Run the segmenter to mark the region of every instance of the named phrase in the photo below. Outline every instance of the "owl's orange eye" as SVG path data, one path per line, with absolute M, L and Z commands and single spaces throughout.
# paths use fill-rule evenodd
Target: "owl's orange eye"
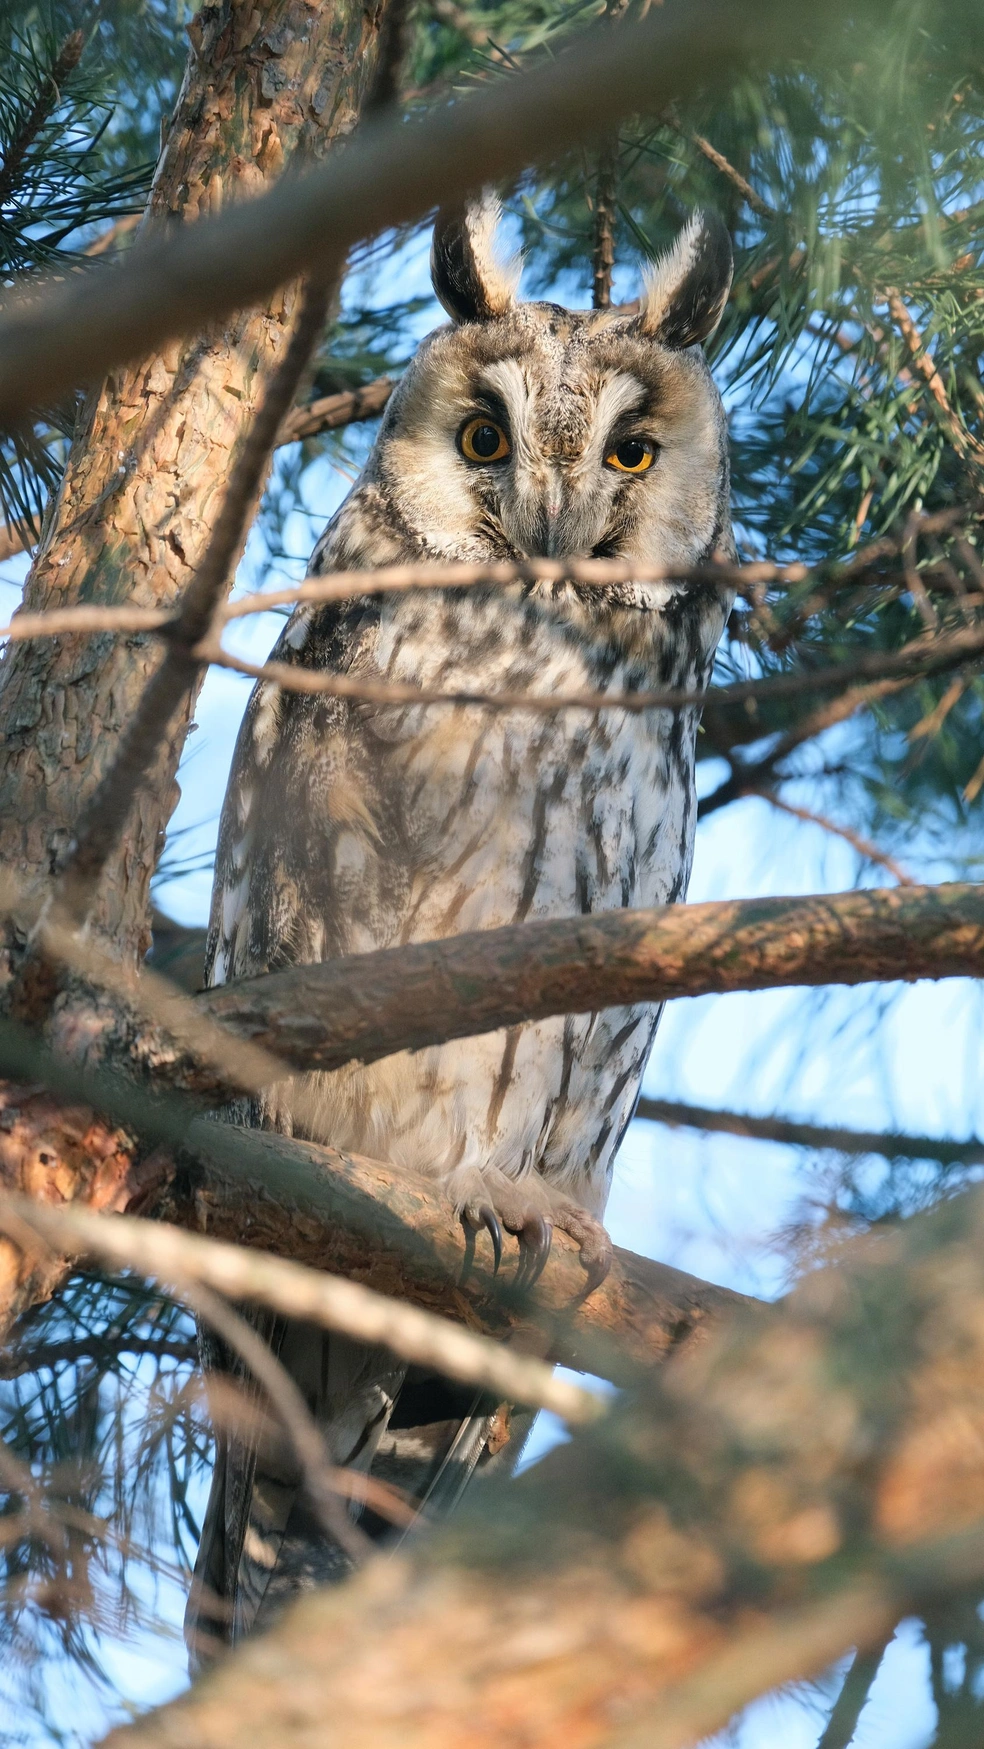
M 655 455 L 655 447 L 650 441 L 643 439 L 628 439 L 617 446 L 605 457 L 606 465 L 620 471 L 632 474 L 643 474 L 652 465 Z
M 505 433 L 499 425 L 488 417 L 476 417 L 468 421 L 459 434 L 458 442 L 461 453 L 470 462 L 481 464 L 496 463 L 507 459 L 511 452 L 511 446 Z

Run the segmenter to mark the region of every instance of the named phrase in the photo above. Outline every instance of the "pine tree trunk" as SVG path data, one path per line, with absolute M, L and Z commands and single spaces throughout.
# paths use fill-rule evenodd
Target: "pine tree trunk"
M 290 285 L 264 308 L 242 312 L 221 327 L 112 374 L 86 402 L 61 489 L 49 510 L 24 600 L 31 610 L 82 602 L 170 605 L 181 596 L 200 559 L 219 509 L 230 468 L 272 369 L 282 355 L 296 310 L 299 288 Z M 191 221 L 228 201 L 251 197 L 280 175 L 291 159 L 318 157 L 354 126 L 374 57 L 380 9 L 355 0 L 223 0 L 202 10 L 189 29 L 192 51 L 144 221 L 149 227 Z M 100 636 L 12 646 L 7 655 L 0 687 L 0 862 L 34 884 L 58 870 L 83 805 L 112 761 L 123 729 L 161 652 L 153 639 Z M 174 775 L 187 726 L 184 722 L 161 757 L 156 781 L 142 797 L 124 843 L 107 871 L 92 925 L 122 957 L 140 957 L 149 943 L 148 882 L 178 793 Z M 4 972 L 8 977 L 17 943 L 9 939 Z

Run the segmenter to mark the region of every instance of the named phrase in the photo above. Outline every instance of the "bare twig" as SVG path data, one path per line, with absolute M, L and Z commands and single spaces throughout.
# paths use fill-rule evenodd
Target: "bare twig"
M 976 659 L 984 650 L 984 626 L 973 624 L 951 634 L 915 639 L 896 652 L 868 652 L 828 668 L 804 669 L 701 691 L 677 688 L 649 691 L 600 693 L 588 690 L 557 693 L 459 691 L 372 680 L 280 662 L 253 664 L 224 650 L 215 638 L 220 627 L 232 620 L 289 603 L 330 603 L 362 595 L 398 593 L 416 589 L 506 586 L 520 582 L 573 582 L 599 586 L 629 579 L 639 582 L 672 581 L 740 588 L 751 597 L 761 581 L 796 585 L 810 575 L 805 566 L 759 564 L 740 567 L 718 562 L 692 567 L 644 566 L 617 560 L 528 560 L 512 563 L 398 566 L 312 578 L 289 588 L 256 594 L 214 610 L 212 635 L 188 649 L 178 620 L 162 611 L 124 606 L 117 608 L 79 607 L 32 615 L 18 614 L 0 634 L 18 640 L 95 630 L 150 631 L 166 636 L 191 664 L 210 662 L 300 693 L 346 696 L 389 704 L 470 703 L 494 708 L 548 711 L 568 708 L 641 710 L 686 708 L 704 703 L 711 709 L 844 687 L 866 678 L 876 682 L 897 674 L 916 679 Z M 870 687 L 864 697 L 852 697 L 848 706 L 823 707 L 823 725 L 842 719 L 878 693 Z M 805 737 L 797 728 L 769 757 L 770 768 Z M 857 583 L 858 565 L 842 566 L 843 580 Z M 761 786 L 758 774 L 745 788 Z
M 931 356 L 927 351 L 922 337 L 900 293 L 892 288 L 887 288 L 885 293 L 891 317 L 908 350 L 914 369 L 922 379 L 940 411 L 944 423 L 958 452 L 980 464 L 984 463 L 984 446 L 966 428 L 952 407 L 943 381 Z
M 202 1321 L 208 1324 L 229 1350 L 236 1354 L 265 1394 L 292 1445 L 302 1473 L 305 1491 L 320 1523 L 356 1564 L 360 1564 L 372 1550 L 371 1540 L 351 1520 L 346 1509 L 339 1504 L 339 1493 L 334 1484 L 336 1467 L 330 1463 L 323 1438 L 297 1383 L 282 1365 L 267 1342 L 220 1295 L 204 1285 L 200 1279 L 176 1272 L 166 1284 Z M 0 1221 L 4 1214 L 0 1204 Z
M 759 216 L 768 221 L 774 221 L 778 216 L 774 208 L 763 199 L 735 166 L 704 136 L 683 126 L 671 108 L 663 118 L 683 138 L 690 142 L 720 174 L 724 176 L 741 195 L 746 202 Z
M 917 884 L 911 876 L 906 873 L 896 861 L 871 841 L 850 827 L 839 824 L 810 810 L 790 803 L 769 790 L 763 790 L 758 793 L 776 809 L 802 821 L 816 825 L 830 834 L 844 839 L 866 860 L 885 869 L 894 876 L 900 885 L 912 887 Z
M 643 1120 L 696 1129 L 708 1133 L 722 1133 L 794 1146 L 853 1155 L 876 1155 L 890 1160 L 909 1159 L 930 1159 L 951 1166 L 970 1166 L 984 1162 L 984 1141 L 973 1138 L 963 1141 L 904 1133 L 872 1132 L 727 1111 L 642 1096 L 635 1114 Z
M 616 709 L 634 713 L 657 709 L 678 710 L 702 706 L 710 713 L 736 705 L 794 697 L 807 693 L 849 688 L 861 678 L 877 682 L 899 674 L 906 677 L 904 683 L 978 659 L 984 652 L 984 624 L 932 639 L 913 639 L 899 651 L 866 653 L 835 665 L 774 675 L 760 680 L 739 681 L 710 689 L 677 688 L 603 692 L 587 689 L 548 693 L 470 688 L 429 687 L 372 679 L 272 660 L 262 664 L 251 663 L 210 642 L 198 648 L 209 662 L 294 693 L 354 698 L 382 704 L 431 704 L 474 705 L 497 710 L 526 710 L 547 713 L 573 708 L 594 711 Z M 853 697 L 848 715 L 868 699 L 856 701 Z M 770 763 L 783 755 L 774 751 Z M 869 699 L 873 689 L 864 688 Z
M 734 759 L 730 776 L 712 793 L 700 800 L 697 816 L 702 819 L 719 808 L 750 794 L 759 794 L 777 781 L 777 766 L 805 742 L 819 735 L 882 698 L 893 694 L 909 684 L 908 680 L 885 680 L 865 687 L 851 688 L 839 697 L 810 712 L 797 724 L 780 737 L 771 750 L 759 759 L 752 761 Z
M 635 561 L 577 558 L 560 560 L 531 558 L 515 561 L 459 562 L 423 562 L 308 576 L 297 584 L 247 595 L 218 607 L 212 624 L 216 628 L 236 619 L 294 604 L 333 604 L 361 596 L 398 594 L 421 589 L 459 589 L 562 582 L 602 586 L 629 581 L 644 583 L 670 582 L 720 585 L 742 589 L 765 582 L 793 586 L 812 575 L 803 565 L 777 566 L 769 564 L 738 566 L 722 560 L 691 567 L 641 564 Z M 166 631 L 174 621 L 167 611 L 121 604 L 117 607 L 79 606 L 30 614 L 19 612 L 0 632 L 0 637 L 18 641 L 92 631 Z
M 285 1316 L 314 1323 L 371 1345 L 385 1346 L 400 1358 L 489 1391 L 498 1399 L 549 1409 L 576 1425 L 595 1420 L 604 1409 L 595 1395 L 554 1376 L 551 1368 L 533 1357 L 519 1354 L 450 1322 L 346 1280 L 329 1276 L 281 1259 L 180 1231 L 163 1223 L 122 1216 L 100 1216 L 76 1209 L 52 1210 L 23 1197 L 0 1199 L 0 1226 L 6 1231 L 20 1222 L 63 1251 L 89 1255 L 114 1268 L 129 1268 L 169 1283 L 193 1283 L 229 1297 L 261 1303 Z
M 533 70 L 488 85 L 411 123 L 396 117 L 371 123 L 343 155 L 303 176 L 283 178 L 269 194 L 227 208 L 218 216 L 134 248 L 112 275 L 79 276 L 8 313 L 0 323 L 0 422 L 10 422 L 32 405 L 50 403 L 71 385 L 91 381 L 122 360 L 152 352 L 169 336 L 200 329 L 232 308 L 256 302 L 304 271 L 336 273 L 350 245 L 490 181 L 504 181 L 547 154 L 552 160 L 582 139 L 607 132 L 618 117 L 638 110 L 657 111 L 699 82 L 703 90 L 728 81 L 754 56 L 764 54 L 769 65 L 801 47 L 808 31 L 815 52 L 817 14 L 773 0 L 751 0 L 737 13 L 729 0 L 702 0 L 684 11 L 654 9 L 644 23 L 586 36 L 567 52 Z
M 133 1356 L 139 1358 L 170 1359 L 180 1363 L 198 1365 L 198 1345 L 194 1339 L 155 1335 L 143 1337 L 128 1332 L 117 1335 L 109 1333 L 52 1342 L 18 1345 L 0 1353 L 0 1379 L 6 1380 L 83 1361 L 105 1367 L 108 1357 Z
M 277 438 L 277 447 L 377 417 L 389 401 L 395 385 L 391 377 L 382 376 L 359 388 L 343 391 L 316 399 L 305 406 L 295 407 L 284 419 Z
M 850 1749 L 860 1718 L 894 1631 L 894 1625 L 892 1630 L 879 1636 L 868 1649 L 856 1653 L 816 1749 Z
M 594 211 L 592 265 L 592 307 L 598 310 L 607 310 L 611 304 L 612 277 L 614 265 L 614 224 L 617 196 L 617 141 L 604 145 L 598 156 L 594 192 Z

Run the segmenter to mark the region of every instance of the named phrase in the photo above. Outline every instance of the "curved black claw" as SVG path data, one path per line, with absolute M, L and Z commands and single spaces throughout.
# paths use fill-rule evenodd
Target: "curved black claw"
M 520 1253 L 514 1287 L 525 1291 L 531 1289 L 540 1277 L 549 1258 L 552 1245 L 553 1231 L 552 1225 L 539 1212 L 528 1216 L 518 1234 Z
M 574 1303 L 580 1304 L 604 1282 L 611 1268 L 614 1256 L 614 1248 L 610 1237 L 603 1225 L 586 1211 L 575 1208 L 564 1208 L 556 1216 L 557 1224 L 578 1244 L 581 1264 L 585 1275 L 584 1286 Z
M 475 1213 L 469 1209 L 463 1210 L 460 1218 L 466 1234 L 466 1252 L 460 1286 L 466 1282 L 473 1266 L 475 1250 L 475 1235 L 484 1228 L 489 1234 L 493 1248 L 494 1266 L 493 1274 L 497 1275 L 501 1265 L 503 1249 L 503 1231 L 498 1217 L 492 1207 L 483 1204 Z
M 591 1254 L 586 1247 L 581 1251 L 581 1262 L 585 1272 L 586 1280 L 581 1298 L 585 1299 L 606 1280 L 611 1268 L 614 1254 L 610 1241 L 607 1250 L 601 1249 Z
M 503 1244 L 503 1230 L 498 1217 L 493 1208 L 484 1204 L 479 1210 L 477 1223 L 488 1231 L 492 1243 L 494 1258 L 494 1275 L 498 1274 L 502 1262 Z

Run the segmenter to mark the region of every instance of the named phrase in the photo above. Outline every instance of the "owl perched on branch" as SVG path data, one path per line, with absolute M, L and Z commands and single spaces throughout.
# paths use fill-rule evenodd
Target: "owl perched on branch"
M 244 718 L 222 818 L 207 963 L 210 984 L 307 962 L 545 917 L 682 900 L 693 858 L 696 710 L 493 709 L 480 705 L 381 703 L 291 693 L 260 683 Z M 725 416 L 699 345 L 719 321 L 731 281 L 731 244 L 719 221 L 697 214 L 652 272 L 637 310 L 582 312 L 517 300 L 518 265 L 496 257 L 494 202 L 437 219 L 432 282 L 451 322 L 425 340 L 391 400 L 367 467 L 316 547 L 312 568 L 323 573 L 403 562 L 585 555 L 691 568 L 718 552 L 732 557 Z M 437 1180 L 467 1225 L 500 1253 L 516 1235 L 516 1279 L 530 1286 L 545 1262 L 554 1225 L 579 1241 L 588 1289 L 606 1270 L 610 1249 L 602 1220 L 615 1153 L 633 1112 L 660 1011 L 644 1005 L 533 1023 L 278 1086 L 254 1120 L 394 1163 Z M 562 692 L 704 687 L 731 602 L 727 589 L 709 583 L 628 583 L 610 587 L 535 584 L 384 595 L 297 610 L 274 652 L 280 661 L 455 692 Z M 321 1422 L 333 1462 L 369 1469 L 433 1508 L 451 1503 L 475 1468 L 489 1463 L 494 1403 L 334 1336 L 268 1321 L 266 1330 Z M 290 1456 L 257 1450 L 238 1436 L 220 1446 L 197 1578 L 226 1602 L 235 1639 L 298 1587 L 343 1573 L 348 1559 L 309 1515 Z

